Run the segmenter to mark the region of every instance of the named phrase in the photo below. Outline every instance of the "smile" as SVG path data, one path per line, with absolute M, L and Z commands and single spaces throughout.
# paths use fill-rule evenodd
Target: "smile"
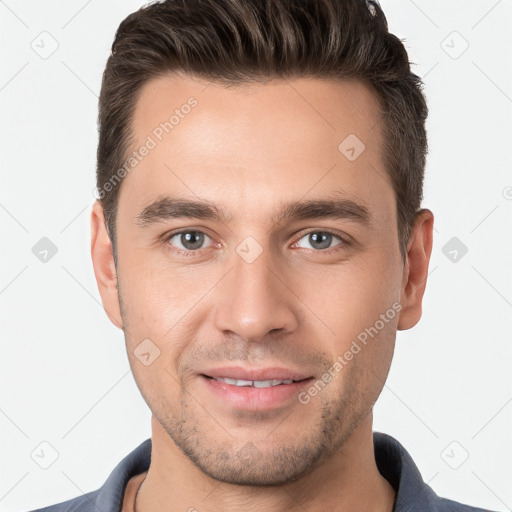
M 209 377 L 215 380 L 228 384 L 241 387 L 250 387 L 263 388 L 276 386 L 284 384 L 291 384 L 294 382 L 298 382 L 291 379 L 281 380 L 249 380 L 226 378 L 215 378 Z

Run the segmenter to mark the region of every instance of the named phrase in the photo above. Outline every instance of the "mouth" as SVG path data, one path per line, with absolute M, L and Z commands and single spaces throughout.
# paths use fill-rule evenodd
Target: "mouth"
M 307 376 L 283 369 L 267 369 L 256 371 L 250 371 L 240 368 L 226 368 L 224 369 L 212 370 L 199 374 L 204 387 L 204 391 L 213 399 L 212 405 L 217 404 L 229 412 L 235 409 L 249 411 L 273 411 L 300 404 L 297 396 L 315 377 Z
M 202 375 L 207 378 L 228 384 L 233 386 L 242 387 L 266 388 L 284 385 L 287 385 L 308 380 L 310 380 L 314 377 L 310 377 L 296 380 L 292 379 L 285 379 L 257 380 L 253 380 L 237 379 L 225 377 L 213 377 L 203 374 Z

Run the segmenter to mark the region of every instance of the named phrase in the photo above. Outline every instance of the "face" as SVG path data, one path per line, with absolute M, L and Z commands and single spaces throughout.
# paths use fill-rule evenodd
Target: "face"
M 196 466 L 215 479 L 238 484 L 279 484 L 297 479 L 339 450 L 357 426 L 368 416 L 385 382 L 391 361 L 400 314 L 404 269 L 398 245 L 396 199 L 382 161 L 383 137 L 377 102 L 368 86 L 358 81 L 336 82 L 302 78 L 240 88 L 226 88 L 180 75 L 157 78 L 145 84 L 136 106 L 133 124 L 135 150 L 145 154 L 123 180 L 117 213 L 118 267 L 118 299 L 129 359 L 136 383 L 159 425 Z

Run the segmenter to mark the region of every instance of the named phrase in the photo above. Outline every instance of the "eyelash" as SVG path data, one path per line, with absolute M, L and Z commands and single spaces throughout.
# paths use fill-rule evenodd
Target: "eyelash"
M 292 245 L 295 245 L 306 236 L 312 233 L 329 234 L 339 239 L 342 242 L 329 249 L 322 249 L 318 250 L 310 249 L 305 249 L 309 251 L 322 254 L 330 254 L 348 247 L 351 246 L 351 242 L 345 237 L 341 236 L 338 232 L 327 229 L 321 230 L 312 230 L 302 233 L 301 234 Z M 194 250 L 172 249 L 169 242 L 174 236 L 192 232 L 202 234 L 211 239 L 207 234 L 199 230 L 191 229 L 184 230 L 173 232 L 164 236 L 164 241 L 171 251 L 178 255 L 188 257 L 193 257 L 205 249 L 205 248 Z

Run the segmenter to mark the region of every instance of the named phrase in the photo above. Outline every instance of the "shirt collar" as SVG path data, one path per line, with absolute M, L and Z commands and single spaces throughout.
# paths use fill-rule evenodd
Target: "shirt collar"
M 390 435 L 379 432 L 373 432 L 374 447 L 376 463 L 380 473 L 389 482 L 396 492 L 395 502 L 393 512 L 403 512 L 415 510 L 428 511 L 438 511 L 436 503 L 439 499 L 432 489 L 424 482 L 420 472 L 410 455 L 402 445 Z

